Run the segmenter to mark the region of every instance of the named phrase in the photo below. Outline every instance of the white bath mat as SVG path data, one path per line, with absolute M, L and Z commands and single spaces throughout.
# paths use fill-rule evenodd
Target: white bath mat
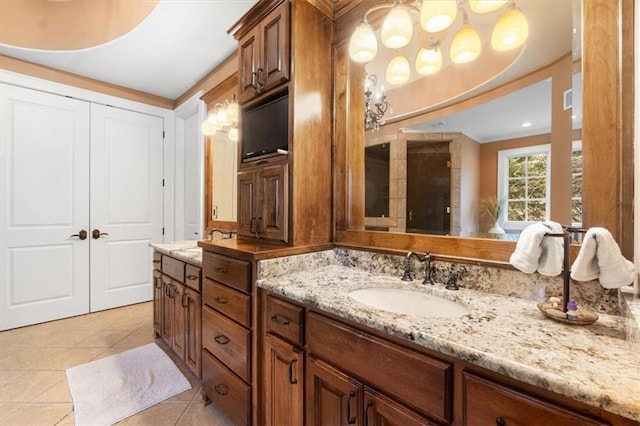
M 74 406 L 75 425 L 110 425 L 191 388 L 189 382 L 163 350 L 154 343 L 146 345 L 104 358 L 67 369 L 66 374 Z

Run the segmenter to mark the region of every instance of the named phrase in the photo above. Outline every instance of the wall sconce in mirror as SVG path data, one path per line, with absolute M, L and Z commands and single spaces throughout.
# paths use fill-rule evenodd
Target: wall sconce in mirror
M 424 75 L 436 73 L 442 66 L 442 53 L 449 31 L 459 24 L 449 44 L 449 57 L 453 63 L 460 64 L 471 62 L 481 54 L 483 41 L 468 15 L 465 5 L 476 14 L 487 14 L 502 8 L 508 0 L 411 0 L 377 5 L 367 10 L 361 21 L 352 34 L 349 45 L 350 58 L 355 62 L 367 63 L 373 60 L 378 53 L 378 41 L 374 30 L 367 21 L 368 14 L 384 9 L 390 9 L 383 22 L 380 34 L 380 43 L 396 53 L 387 66 L 386 78 L 389 83 L 396 85 L 405 83 L 409 79 L 411 70 L 407 53 L 400 50 L 410 45 L 415 32 L 420 45 L 414 61 L 416 72 Z M 497 51 L 506 51 L 522 46 L 528 38 L 528 21 L 512 1 L 493 26 L 490 38 L 492 48 Z M 458 14 L 463 17 L 457 20 Z
M 227 132 L 230 140 L 237 141 L 238 139 L 238 119 L 239 113 L 238 104 L 234 95 L 231 101 L 225 100 L 221 103 L 217 103 L 213 109 L 209 111 L 207 119 L 202 123 L 201 130 L 204 135 L 209 136 L 215 135 L 217 131 L 223 131 Z
M 374 74 L 367 74 L 365 78 L 365 129 L 370 130 L 368 129 L 378 130 L 380 125 L 384 124 L 384 114 L 392 108 L 386 99 L 383 86 L 382 85 L 378 91 L 377 82 L 378 84 L 378 77 Z

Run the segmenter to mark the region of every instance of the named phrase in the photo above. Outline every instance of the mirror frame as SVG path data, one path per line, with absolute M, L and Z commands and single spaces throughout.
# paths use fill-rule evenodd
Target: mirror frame
M 213 219 L 212 211 L 213 195 L 212 182 L 213 184 L 213 145 L 211 136 L 205 136 L 204 159 L 204 210 L 205 232 L 211 231 L 212 229 L 237 230 L 237 221 L 223 221 Z M 207 111 L 215 107 L 216 103 L 221 103 L 226 99 L 231 99 L 238 91 L 238 73 L 236 71 L 205 94 L 200 99 L 207 104 Z
M 624 55 L 620 52 L 633 52 L 633 0 L 589 0 L 582 3 L 583 29 L 583 47 L 582 62 L 583 84 L 583 152 L 584 169 L 583 180 L 583 227 L 603 226 L 610 230 L 627 258 L 633 258 L 633 121 L 633 55 Z M 351 70 L 358 70 L 364 66 L 352 62 L 348 55 L 349 38 L 364 12 L 372 6 L 382 2 L 374 0 L 359 0 L 350 11 L 336 20 L 334 28 L 334 119 L 334 186 L 335 242 L 342 245 L 359 246 L 404 250 L 431 250 L 433 254 L 501 263 L 506 263 L 515 247 L 516 242 L 486 239 L 368 231 L 364 231 L 364 134 L 362 122 L 363 96 L 352 98 L 350 87 L 360 87 L 362 83 Z M 573 257 L 578 252 L 576 246 L 571 248 Z M 603 170 L 607 173 L 589 173 L 594 170 Z

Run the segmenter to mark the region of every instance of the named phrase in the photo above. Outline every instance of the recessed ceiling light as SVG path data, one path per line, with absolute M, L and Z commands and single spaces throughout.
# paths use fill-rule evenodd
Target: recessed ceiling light
M 521 126 L 524 128 L 529 127 L 533 124 L 531 122 L 527 121 L 528 122 L 523 122 Z

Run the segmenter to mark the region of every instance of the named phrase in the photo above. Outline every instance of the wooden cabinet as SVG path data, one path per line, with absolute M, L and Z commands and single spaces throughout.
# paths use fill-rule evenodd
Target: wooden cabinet
M 201 313 L 202 305 L 200 292 L 201 282 L 201 268 L 193 265 L 188 265 L 183 262 L 168 255 L 156 254 L 161 262 L 157 263 L 153 271 L 154 287 L 154 332 L 157 337 L 161 337 L 198 377 L 201 377 L 201 363 L 202 341 Z
M 210 400 L 218 404 L 235 424 L 251 424 L 251 392 L 253 380 L 252 361 L 251 301 L 252 283 L 252 271 L 250 262 L 204 250 L 203 255 L 203 296 L 202 321 L 203 396 L 206 402 Z
M 254 237 L 284 242 L 289 242 L 288 233 L 288 185 L 289 179 L 287 162 L 248 169 L 238 172 L 238 236 Z
M 248 33 L 239 39 L 239 102 L 245 102 L 289 80 L 290 58 L 290 38 L 289 3 L 286 1 L 271 12 L 254 28 Z
M 593 420 L 577 413 L 519 391 L 468 372 L 463 372 L 464 398 L 464 410 L 465 424 L 469 426 L 494 424 L 500 426 L 514 425 L 531 426 L 545 425 L 582 426 L 592 426 L 609 424 Z
M 302 349 L 296 347 L 271 334 L 267 334 L 264 344 L 264 380 L 263 384 L 264 392 L 264 424 L 269 426 L 292 425 L 302 425 L 304 420 L 303 413 L 304 381 L 304 354 Z

